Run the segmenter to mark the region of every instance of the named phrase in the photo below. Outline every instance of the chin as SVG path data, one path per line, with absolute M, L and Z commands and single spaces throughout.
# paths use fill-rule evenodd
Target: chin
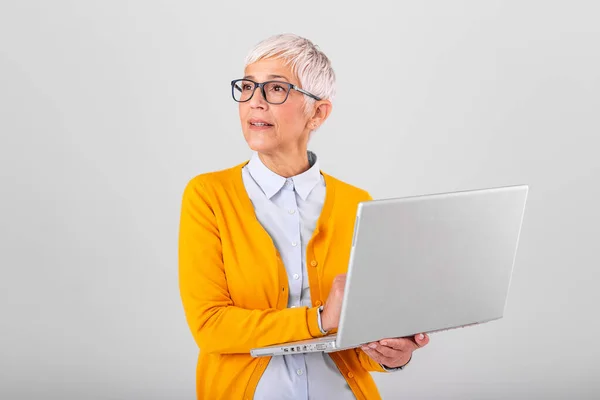
M 245 132 L 244 134 L 246 142 L 251 150 L 261 153 L 268 153 L 272 151 L 277 148 L 277 144 L 275 140 L 259 133 L 250 132 L 248 133 Z

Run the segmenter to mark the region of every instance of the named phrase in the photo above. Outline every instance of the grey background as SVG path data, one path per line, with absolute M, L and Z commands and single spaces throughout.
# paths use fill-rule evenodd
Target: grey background
M 186 183 L 195 174 L 236 165 L 250 156 L 240 130 L 236 104 L 230 98 L 229 81 L 242 75 L 244 55 L 258 41 L 274 33 L 293 32 L 310 38 L 330 56 L 338 77 L 338 94 L 332 115 L 309 146 L 319 155 L 324 171 L 368 190 L 378 198 L 527 183 L 531 188 L 505 319 L 485 325 L 432 335 L 430 345 L 416 354 L 410 368 L 400 373 L 374 376 L 385 399 L 597 398 L 600 393 L 598 295 L 600 218 L 600 162 L 598 158 L 600 66 L 600 10 L 596 2 L 466 1 L 384 2 L 304 2 L 94 1 L 1 1 L 0 6 L 0 399 L 193 399 L 197 349 L 185 323 L 177 287 L 177 240 L 181 194 Z

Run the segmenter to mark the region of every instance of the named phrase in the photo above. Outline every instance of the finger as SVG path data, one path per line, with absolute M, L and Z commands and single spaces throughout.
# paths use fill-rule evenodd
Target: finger
M 391 347 L 382 345 L 373 344 L 368 346 L 375 351 L 379 353 L 384 357 L 386 358 L 395 359 L 402 356 L 404 352 Z
M 362 349 L 370 358 L 379 363 L 385 365 L 386 359 L 382 355 L 382 354 L 374 350 L 367 347 L 363 346 Z
M 418 344 L 413 341 L 412 338 L 391 338 L 389 339 L 384 339 L 380 341 L 381 345 L 387 346 L 397 350 L 406 352 L 407 351 L 412 351 L 418 348 Z
M 423 333 L 422 333 L 414 336 L 414 341 L 417 345 L 418 347 L 422 347 L 428 344 L 429 342 L 429 337 L 427 334 Z

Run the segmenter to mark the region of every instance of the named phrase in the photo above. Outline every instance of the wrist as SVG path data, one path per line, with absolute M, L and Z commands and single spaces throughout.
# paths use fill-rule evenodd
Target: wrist
M 323 330 L 328 332 L 333 329 L 328 319 L 323 306 L 321 306 L 320 309 L 320 315 L 322 327 Z
M 322 334 L 325 335 L 328 333 L 329 329 L 326 328 L 323 322 L 322 314 L 323 312 L 324 307 L 322 306 L 321 305 L 318 309 L 317 313 L 318 317 L 318 322 L 319 328 Z
M 412 354 L 411 354 L 407 361 L 401 365 L 396 367 L 389 367 L 382 364 L 381 363 L 382 367 L 388 371 L 401 370 L 405 368 L 410 362 L 412 359 Z

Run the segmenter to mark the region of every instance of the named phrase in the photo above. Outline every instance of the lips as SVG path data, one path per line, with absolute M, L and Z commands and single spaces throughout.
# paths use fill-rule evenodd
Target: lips
M 248 121 L 251 126 L 260 127 L 265 127 L 274 126 L 268 122 L 264 120 L 258 119 L 251 119 Z

